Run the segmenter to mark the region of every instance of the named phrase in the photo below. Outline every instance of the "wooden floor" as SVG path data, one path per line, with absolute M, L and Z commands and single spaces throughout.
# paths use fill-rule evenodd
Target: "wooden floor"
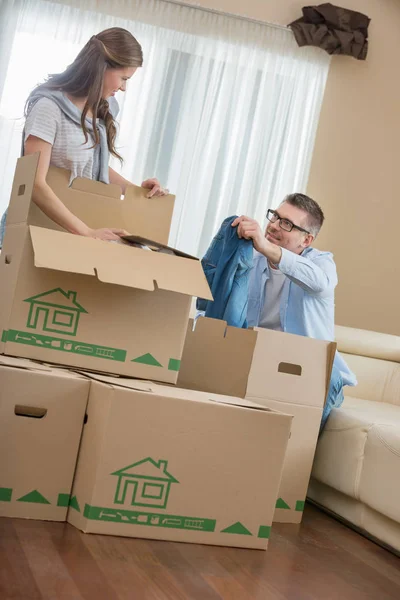
M 0 518 L 0 600 L 271 600 L 381 600 L 400 600 L 400 559 L 332 519 L 312 506 L 307 505 L 302 526 L 275 525 L 268 551 L 244 550 L 82 534 L 71 526 L 63 524 Z

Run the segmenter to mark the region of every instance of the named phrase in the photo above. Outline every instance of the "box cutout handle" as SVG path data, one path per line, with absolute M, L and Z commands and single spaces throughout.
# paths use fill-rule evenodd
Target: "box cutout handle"
M 45 417 L 47 413 L 47 409 L 43 408 L 27 406 L 23 405 L 15 405 L 14 411 L 16 416 L 21 416 L 31 418 L 35 418 L 40 419 Z
M 290 363 L 282 362 L 278 364 L 278 372 L 292 375 L 301 376 L 302 372 L 302 367 L 299 365 Z
M 12 259 L 12 255 L 8 254 L 6 254 L 4 260 L 6 265 L 7 264 L 11 264 Z
M 25 184 L 23 184 L 19 186 L 18 191 L 18 196 L 23 196 L 25 193 L 26 188 Z

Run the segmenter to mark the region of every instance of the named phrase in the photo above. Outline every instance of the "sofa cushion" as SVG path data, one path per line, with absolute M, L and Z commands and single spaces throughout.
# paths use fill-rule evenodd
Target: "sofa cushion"
M 360 484 L 365 458 L 365 450 L 369 433 L 374 427 L 383 425 L 396 427 L 400 430 L 400 407 L 381 402 L 375 402 L 346 396 L 342 407 L 338 409 L 333 409 L 319 441 L 313 467 L 312 476 L 317 480 L 355 499 L 360 499 Z
M 364 454 L 364 459 L 359 488 L 360 500 L 375 510 L 400 523 L 400 415 L 390 424 L 376 423 L 368 433 Z M 400 413 L 400 406 L 398 412 Z

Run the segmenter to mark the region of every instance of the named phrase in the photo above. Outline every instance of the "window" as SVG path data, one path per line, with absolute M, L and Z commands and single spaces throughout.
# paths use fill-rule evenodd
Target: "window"
M 234 214 L 247 214 L 263 222 L 268 207 L 274 208 L 288 192 L 305 191 L 319 113 L 329 66 L 329 56 L 315 48 L 298 48 L 290 31 L 262 25 L 156 0 L 120 0 L 116 6 L 120 16 L 107 14 L 114 8 L 104 0 L 86 3 L 93 11 L 76 8 L 65 3 L 40 0 L 20 0 L 21 13 L 4 32 L 12 49 L 8 59 L 0 61 L 0 91 L 4 82 L 0 105 L 0 175 L 3 183 L 0 193 L 0 208 L 4 209 L 8 202 L 16 160 L 20 154 L 24 104 L 31 89 L 50 73 L 64 70 L 91 35 L 111 26 L 121 26 L 129 29 L 141 43 L 144 51 L 144 65 L 129 82 L 126 94 L 118 93 L 120 103 L 118 148 L 125 160 L 121 171 L 125 177 L 138 185 L 145 178 L 155 176 L 177 196 L 169 243 L 190 254 L 202 255 L 223 219 Z M 120 171 L 119 161 L 111 159 L 112 167 Z

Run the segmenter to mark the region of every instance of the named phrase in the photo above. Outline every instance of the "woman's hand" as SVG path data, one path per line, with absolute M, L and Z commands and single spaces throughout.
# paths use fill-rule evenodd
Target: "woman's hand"
M 169 194 L 169 190 L 162 187 L 159 181 L 155 178 L 144 180 L 141 185 L 144 188 L 151 190 L 147 195 L 147 198 L 163 196 Z
M 128 235 L 128 232 L 122 229 L 112 228 L 102 228 L 100 229 L 90 229 L 87 236 L 88 237 L 105 241 L 120 241 L 121 236 Z
M 158 179 L 154 178 L 150 178 L 142 182 L 141 187 L 150 190 L 147 195 L 148 198 L 164 196 L 169 194 L 169 190 L 162 187 Z M 116 184 L 120 186 L 124 195 L 127 187 L 133 184 L 111 168 L 109 166 L 109 177 L 110 183 Z

